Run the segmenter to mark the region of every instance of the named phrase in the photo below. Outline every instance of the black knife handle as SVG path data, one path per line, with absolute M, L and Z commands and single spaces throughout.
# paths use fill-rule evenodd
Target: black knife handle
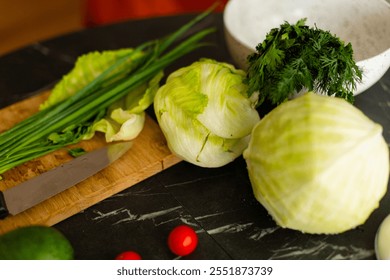
M 3 219 L 9 215 L 9 213 L 7 209 L 3 193 L 0 190 L 0 219 Z

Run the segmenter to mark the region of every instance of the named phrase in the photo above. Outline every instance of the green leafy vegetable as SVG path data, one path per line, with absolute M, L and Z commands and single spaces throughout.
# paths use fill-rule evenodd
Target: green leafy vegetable
M 116 53 L 106 52 L 102 61 L 95 62 L 94 57 L 100 54 L 90 54 L 80 59 L 80 65 L 59 84 L 53 97 L 42 106 L 42 110 L 6 131 L 0 134 L 0 174 L 18 165 L 84 139 L 90 137 L 92 132 L 91 128 L 99 129 L 96 124 L 105 116 L 107 111 L 114 114 L 120 115 L 120 122 L 126 122 L 123 118 L 123 112 L 140 114 L 150 102 L 153 97 L 154 92 L 144 88 L 145 97 L 138 93 L 141 88 L 151 84 L 155 90 L 155 84 L 150 82 L 151 80 L 161 78 L 161 71 L 179 58 L 204 45 L 201 41 L 204 37 L 215 30 L 209 28 L 198 32 L 173 46 L 193 25 L 211 13 L 211 8 L 183 26 L 169 36 L 159 40 L 147 42 L 134 49 L 120 50 Z M 136 92 L 137 97 L 131 99 L 132 108 L 121 108 L 122 113 L 114 113 L 115 110 L 108 109 L 111 105 L 126 97 L 132 92 Z M 112 131 L 112 135 L 118 134 L 118 127 Z M 108 118 L 116 118 L 111 114 Z
M 86 152 L 83 148 L 77 147 L 78 148 L 69 149 L 68 152 L 72 157 L 77 157 L 82 155 L 86 153 Z
M 130 71 L 137 65 L 133 62 L 137 59 L 140 58 L 145 54 L 141 51 L 135 51 L 131 48 L 126 49 L 110 50 L 101 52 L 95 51 L 82 55 L 78 58 L 73 69 L 60 80 L 54 87 L 49 97 L 45 102 L 41 104 L 40 109 L 42 110 L 65 100 L 79 91 L 90 83 L 106 70 L 120 60 L 126 57 L 126 61 L 119 65 L 116 69 L 112 71 L 111 75 L 117 73 Z
M 389 176 L 389 148 L 382 134 L 382 127 L 368 118 L 354 106 L 342 99 L 308 93 L 300 97 L 283 103 L 270 112 L 254 127 L 249 145 L 243 154 L 247 163 L 249 175 L 255 196 L 260 203 L 265 207 L 280 226 L 308 233 L 318 233 L 333 234 L 346 231 L 364 223 L 386 193 Z
M 196 165 L 204 167 L 218 167 L 226 164 L 238 157 L 247 146 L 252 128 L 260 119 L 258 113 L 253 106 L 257 101 L 254 94 L 251 100 L 247 95 L 247 87 L 243 82 L 245 75 L 244 71 L 236 69 L 230 64 L 218 62 L 210 59 L 203 59 L 188 66 L 177 70 L 168 77 L 166 84 L 159 89 L 154 100 L 154 108 L 160 126 L 166 138 L 171 151 L 181 158 Z
M 163 72 L 160 72 L 147 83 L 139 87 L 123 98 L 109 106 L 105 117 L 93 124 L 89 133 L 85 135 L 84 139 L 89 139 L 93 137 L 96 131 L 105 133 L 106 142 L 121 141 L 127 141 L 135 139 L 139 134 L 142 131 L 145 119 L 145 110 L 152 104 L 159 85 L 160 80 L 163 76 Z
M 249 93 L 259 92 L 259 105 L 268 99 L 272 104 L 278 105 L 302 90 L 307 90 L 343 98 L 352 103 L 354 99 L 353 91 L 356 87 L 356 83 L 361 81 L 362 73 L 353 59 L 353 50 L 350 43 L 346 44 L 329 32 L 316 28 L 311 28 L 305 25 L 306 19 L 301 19 L 294 26 L 286 22 L 279 27 L 272 29 L 267 35 L 265 40 L 256 46 L 256 52 L 248 56 L 248 72 L 246 81 L 249 86 Z

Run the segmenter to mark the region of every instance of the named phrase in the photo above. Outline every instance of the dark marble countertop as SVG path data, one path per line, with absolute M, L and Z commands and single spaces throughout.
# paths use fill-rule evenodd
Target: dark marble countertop
M 199 244 L 195 252 L 182 259 L 375 259 L 374 242 L 376 231 L 380 223 L 390 212 L 390 192 L 382 199 L 380 207 L 374 211 L 365 224 L 353 230 L 337 235 L 311 235 L 278 227 L 260 204 L 254 199 L 243 159 L 239 157 L 236 161 L 222 168 L 210 169 L 197 167 L 185 162 L 180 163 L 158 174 L 71 217 L 54 226 L 65 234 L 74 246 L 76 259 L 112 259 L 121 252 L 127 250 L 134 250 L 140 253 L 144 259 L 176 259 L 166 245 L 167 235 L 173 227 L 183 222 L 190 225 L 198 232 Z M 0 57 L 0 107 L 4 107 L 52 86 L 62 75 L 69 71 L 78 55 L 94 50 L 118 49 L 124 47 L 134 47 L 147 40 L 161 37 L 187 22 L 192 17 L 187 15 L 126 22 L 85 30 L 31 45 L 24 48 Z M 378 82 L 363 94 L 357 95 L 355 105 L 366 113 L 369 117 L 383 126 L 385 140 L 390 143 L 390 70 Z M 215 14 L 204 23 L 217 26 L 217 32 L 208 37 L 215 45 L 198 50 L 180 60 L 167 70 L 167 74 L 174 69 L 191 63 L 201 57 L 213 58 L 221 61 L 232 62 L 225 44 L 221 14 Z

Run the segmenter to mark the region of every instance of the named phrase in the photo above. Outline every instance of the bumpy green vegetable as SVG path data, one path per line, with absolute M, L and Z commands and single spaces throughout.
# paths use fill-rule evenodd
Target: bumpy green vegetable
M 258 113 L 253 107 L 257 100 L 254 95 L 250 100 L 247 95 L 247 86 L 242 82 L 246 74 L 241 70 L 235 69 L 232 65 L 209 59 L 203 59 L 172 73 L 168 78 L 166 84 L 159 89 L 154 100 L 154 108 L 160 126 L 166 138 L 171 151 L 185 160 L 199 166 L 208 167 L 218 167 L 226 164 L 238 157 L 247 146 L 252 128 L 260 119 Z
M 382 127 L 369 119 L 354 106 L 342 99 L 309 93 L 281 104 L 262 119 L 254 128 L 249 146 L 244 152 L 255 197 L 265 207 L 280 226 L 308 233 L 339 233 L 353 228 L 365 222 L 386 192 L 389 175 L 389 149 L 382 135 Z

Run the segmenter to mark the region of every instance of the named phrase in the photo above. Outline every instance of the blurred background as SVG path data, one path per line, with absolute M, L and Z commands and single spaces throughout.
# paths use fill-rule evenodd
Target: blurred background
M 0 0 L 0 56 L 32 43 L 86 28 L 92 28 L 96 26 L 127 20 L 161 16 L 167 16 L 186 13 L 191 13 L 203 11 L 215 3 L 217 3 L 217 11 L 222 11 L 225 5 L 228 0 L 113 0 Z

